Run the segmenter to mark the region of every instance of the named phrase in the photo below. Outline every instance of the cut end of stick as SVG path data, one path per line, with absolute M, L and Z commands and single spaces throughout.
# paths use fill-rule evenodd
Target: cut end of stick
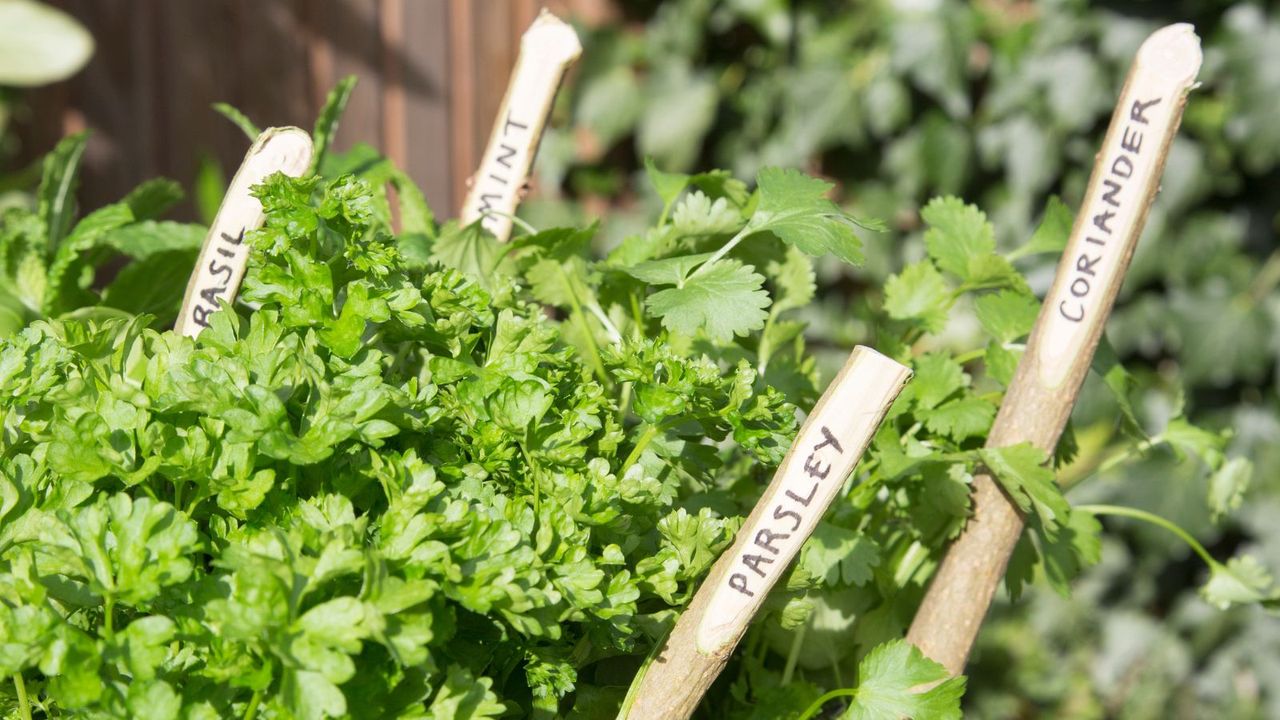
M 582 46 L 577 34 L 572 26 L 544 8 L 522 37 L 521 45 L 522 51 L 532 54 L 547 62 L 567 64 L 576 60 L 582 54 Z
M 1191 86 L 1199 72 L 1203 58 L 1200 41 L 1192 25 L 1187 23 L 1179 23 L 1164 27 L 1151 34 L 1138 50 L 1136 62 L 1149 72 L 1161 74 L 1171 82 Z
M 270 127 L 263 131 L 254 144 L 251 155 L 255 163 L 262 163 L 262 166 L 272 168 L 292 177 L 300 177 L 309 168 L 313 152 L 312 138 L 308 132 L 294 126 Z

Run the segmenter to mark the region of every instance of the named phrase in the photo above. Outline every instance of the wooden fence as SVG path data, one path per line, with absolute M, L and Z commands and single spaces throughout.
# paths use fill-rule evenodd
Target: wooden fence
M 535 0 L 53 0 L 88 26 L 98 43 L 90 66 L 69 81 L 31 93 L 29 119 L 19 128 L 25 155 L 32 158 L 47 150 L 64 133 L 87 127 L 93 130 L 80 199 L 88 206 L 115 199 L 138 181 L 162 174 L 190 187 L 201 155 L 215 157 L 227 172 L 234 171 L 248 145 L 241 132 L 209 107 L 218 100 L 234 104 L 261 126 L 291 124 L 308 128 L 335 80 L 353 72 L 361 78 L 335 141 L 339 150 L 359 141 L 375 145 L 413 176 L 439 214 L 453 215 L 461 201 L 465 180 L 475 168 L 502 99 L 521 35 L 543 4 L 565 13 L 565 4 Z

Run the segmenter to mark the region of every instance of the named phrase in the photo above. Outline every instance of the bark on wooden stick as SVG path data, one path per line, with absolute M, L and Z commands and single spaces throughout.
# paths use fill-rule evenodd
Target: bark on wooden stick
M 277 171 L 297 178 L 308 170 L 313 150 L 311 136 L 297 127 L 281 127 L 264 130 L 249 149 L 244 161 L 232 180 L 206 237 L 187 288 L 175 328 L 178 333 L 195 338 L 209 323 L 210 316 L 219 309 L 219 301 L 234 302 L 247 267 L 248 249 L 243 242 L 245 232 L 258 228 L 264 220 L 263 208 L 258 200 L 250 194 L 252 188 Z
M 854 468 L 910 374 L 910 369 L 870 349 L 859 345 L 810 413 L 773 479 L 729 549 L 720 558 L 640 678 L 620 716 L 628 720 L 683 720 L 690 716 L 727 661 L 774 584 L 791 563 Z
M 1122 91 L 1062 260 L 988 439 L 987 447 L 1003 447 L 1027 442 L 1052 453 L 1070 415 L 1158 188 L 1166 157 L 1202 61 L 1199 41 L 1191 26 L 1178 23 L 1151 34 L 1138 51 Z M 1024 526 L 1024 519 L 989 474 L 979 474 L 974 479 L 973 517 L 944 557 L 906 638 L 954 674 L 962 673 L 974 640 Z
M 460 214 L 461 223 L 468 224 L 480 220 L 501 242 L 509 239 L 512 228 L 512 217 L 521 201 L 539 141 L 565 72 L 583 51 L 574 29 L 544 9 L 522 37 L 520 50 L 514 70 L 480 166 L 472 178 Z

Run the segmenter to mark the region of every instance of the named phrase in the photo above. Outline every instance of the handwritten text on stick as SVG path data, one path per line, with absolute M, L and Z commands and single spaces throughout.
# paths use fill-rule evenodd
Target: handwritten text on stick
M 249 247 L 244 242 L 246 232 L 258 228 L 264 220 L 263 209 L 259 201 L 251 195 L 252 188 L 277 171 L 297 178 L 309 169 L 312 153 L 312 142 L 309 134 L 295 127 L 268 128 L 254 142 L 229 186 L 204 242 L 195 268 L 189 282 L 175 330 L 186 336 L 195 337 L 209 324 L 210 316 L 218 310 L 221 302 L 234 302 L 247 267 Z

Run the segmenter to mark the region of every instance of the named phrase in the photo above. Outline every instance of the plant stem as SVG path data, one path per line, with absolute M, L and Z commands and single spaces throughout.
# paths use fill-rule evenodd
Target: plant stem
M 1124 517 L 1141 520 L 1165 529 L 1179 537 L 1211 567 L 1220 565 L 1197 540 L 1182 528 L 1169 520 L 1149 512 L 1134 508 L 1112 505 L 1099 504 L 1077 506 L 1073 509 L 1097 515 L 1108 515 Z
M 686 278 L 686 282 L 691 279 L 701 274 L 716 262 L 722 258 L 744 239 L 754 231 L 749 226 L 744 228 L 736 234 L 709 258 Z
M 660 429 L 658 425 L 649 425 L 641 435 L 637 441 L 635 446 L 624 462 L 622 467 L 619 473 L 619 477 L 625 474 L 628 469 L 638 461 L 642 453 L 647 446 L 656 436 Z
M 20 672 L 13 675 L 13 679 L 17 696 L 18 708 L 21 720 L 32 720 L 32 716 L 30 704 L 27 694 L 23 677 Z
M 243 720 L 253 720 L 255 717 L 261 701 L 261 691 L 255 691 L 250 700 L 243 717 Z
M 784 687 L 790 684 L 797 664 L 799 655 L 803 645 L 805 636 L 810 620 L 807 619 L 796 631 L 785 664 L 781 682 Z
M 111 640 L 114 635 L 114 599 L 108 596 L 104 600 L 104 632 L 106 639 Z
M 857 693 L 857 688 L 844 688 L 842 689 L 832 690 L 821 696 L 810 705 L 801 715 L 798 720 L 811 720 L 822 708 L 825 704 L 831 700 L 842 697 L 856 697 Z

